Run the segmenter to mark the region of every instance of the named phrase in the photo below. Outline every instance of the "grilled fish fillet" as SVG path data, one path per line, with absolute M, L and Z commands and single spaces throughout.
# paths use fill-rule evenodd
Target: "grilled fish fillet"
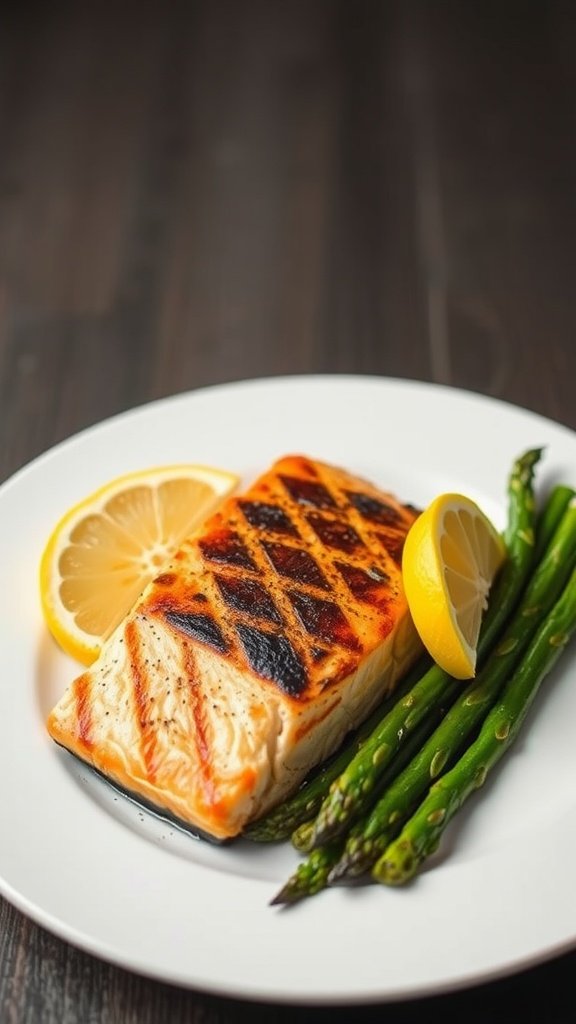
M 361 722 L 422 651 L 401 588 L 400 557 L 405 536 L 416 510 L 343 470 L 302 456 L 288 456 L 275 463 L 245 494 L 231 497 L 180 549 L 169 566 L 147 588 L 129 615 L 106 643 L 97 663 L 74 680 L 49 716 L 47 726 L 51 737 L 129 794 L 197 832 L 217 840 L 228 840 L 294 790 L 311 768 L 335 751 L 346 733 Z

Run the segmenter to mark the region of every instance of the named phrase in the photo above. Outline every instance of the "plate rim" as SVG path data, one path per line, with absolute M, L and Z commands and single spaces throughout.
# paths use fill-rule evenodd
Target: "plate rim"
M 208 395 L 230 389 L 273 386 L 287 384 L 342 383 L 382 386 L 402 386 L 461 397 L 485 405 L 492 404 L 496 408 L 522 414 L 576 436 L 576 431 L 563 421 L 555 419 L 528 407 L 504 398 L 448 383 L 398 376 L 392 376 L 364 373 L 288 373 L 259 377 L 237 378 L 227 381 L 212 383 L 149 399 L 117 411 L 108 416 L 82 427 L 39 452 L 29 460 L 6 476 L 0 483 L 0 493 L 6 486 L 29 472 L 45 460 L 49 460 L 77 443 L 85 437 L 101 430 L 112 428 L 117 424 L 134 416 L 145 415 L 149 410 L 186 402 L 198 396 Z

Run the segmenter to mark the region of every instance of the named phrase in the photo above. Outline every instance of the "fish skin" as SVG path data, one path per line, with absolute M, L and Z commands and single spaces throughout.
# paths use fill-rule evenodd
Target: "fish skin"
M 220 840 L 231 839 L 296 788 L 308 772 L 337 749 L 347 731 L 359 725 L 422 651 L 403 593 L 400 564 L 403 539 L 418 512 L 372 484 L 341 469 L 300 455 L 281 458 L 243 494 L 233 496 L 191 537 L 145 591 L 130 614 L 107 641 L 97 662 L 73 681 L 48 717 L 47 728 L 53 739 L 123 789 L 194 830 Z

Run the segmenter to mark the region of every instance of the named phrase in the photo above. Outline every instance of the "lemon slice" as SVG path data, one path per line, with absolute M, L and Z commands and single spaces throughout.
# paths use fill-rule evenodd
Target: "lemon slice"
M 506 551 L 503 540 L 491 522 L 474 502 L 463 495 L 450 493 L 438 496 L 415 521 L 406 538 L 402 565 L 405 594 L 414 623 L 424 645 L 437 664 L 456 679 L 469 679 L 475 675 L 478 636 L 491 585 L 505 558 Z
M 134 472 L 113 480 L 77 504 L 62 517 L 51 533 L 42 556 L 40 568 L 40 593 L 43 613 L 50 632 L 65 651 L 85 664 L 91 664 L 99 654 L 103 643 L 127 614 L 149 581 L 158 574 L 186 537 L 211 514 L 238 483 L 238 477 L 226 471 L 197 465 L 175 465 Z

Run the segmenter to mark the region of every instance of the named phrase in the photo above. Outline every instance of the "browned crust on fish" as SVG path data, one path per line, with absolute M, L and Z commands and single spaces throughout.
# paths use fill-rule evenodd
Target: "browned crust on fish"
M 162 573 L 151 585 L 139 611 L 160 619 L 189 638 L 208 647 L 242 671 L 261 677 L 298 701 L 312 700 L 325 687 L 334 685 L 354 671 L 364 657 L 387 637 L 405 607 L 400 565 L 404 538 L 415 517 L 415 510 L 357 476 L 302 456 L 283 457 L 243 495 L 231 497 L 196 536 L 183 545 L 179 558 L 193 569 L 179 574 L 176 561 L 173 570 Z

